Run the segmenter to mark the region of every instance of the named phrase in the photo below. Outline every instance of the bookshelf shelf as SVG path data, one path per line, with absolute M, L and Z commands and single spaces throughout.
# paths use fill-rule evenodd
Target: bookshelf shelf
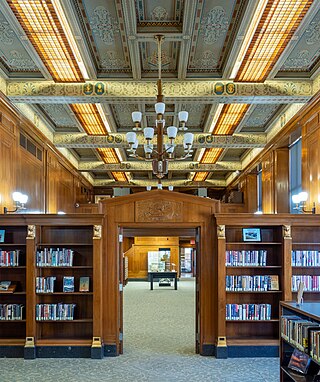
M 70 242 L 65 243 L 61 242 L 49 242 L 43 243 L 37 243 L 37 246 L 40 247 L 55 247 L 59 248 L 66 247 L 84 247 L 89 246 L 89 247 L 93 245 L 92 243 L 88 243 Z
M 227 323 L 249 323 L 247 322 L 254 323 L 278 323 L 279 321 L 279 319 L 271 319 L 269 320 L 226 320 Z
M 48 293 L 42 292 L 36 292 L 37 295 L 41 295 L 56 296 L 75 296 L 93 296 L 93 293 L 91 292 L 51 292 L 53 293 L 47 292 Z
M 227 294 L 273 294 L 278 293 L 282 294 L 282 291 L 278 290 L 280 291 L 226 291 Z
M 283 267 L 279 266 L 231 266 L 229 265 L 225 267 L 228 269 L 242 269 L 246 268 L 251 269 L 280 269 Z
M 24 322 L 25 324 L 26 320 L 27 319 L 24 319 L 20 320 L 0 320 L 0 323 L 22 323 Z
M 46 323 L 50 324 L 65 323 L 92 323 L 93 321 L 93 319 L 76 319 L 72 320 L 37 320 L 36 319 L 37 323 L 42 323 L 40 324 Z
M 70 269 L 93 269 L 93 267 L 91 266 L 37 266 L 37 268 L 42 269 L 55 269 L 59 270 Z

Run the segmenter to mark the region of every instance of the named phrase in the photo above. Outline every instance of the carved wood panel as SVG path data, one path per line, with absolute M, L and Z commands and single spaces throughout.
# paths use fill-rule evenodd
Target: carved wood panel
M 164 200 L 159 201 L 155 200 L 149 200 L 145 201 L 137 201 L 135 204 L 135 222 L 160 222 L 164 221 L 173 222 L 178 222 L 183 220 L 183 203 L 174 201 Z

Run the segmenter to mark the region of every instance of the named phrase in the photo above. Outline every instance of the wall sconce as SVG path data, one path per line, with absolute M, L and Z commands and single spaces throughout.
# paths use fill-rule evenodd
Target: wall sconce
M 6 207 L 4 207 L 4 214 L 10 213 L 14 213 L 20 210 L 22 210 L 26 209 L 25 204 L 27 203 L 28 199 L 28 195 L 20 193 L 21 192 L 14 192 L 12 195 L 13 200 L 15 204 L 15 209 L 13 210 L 8 210 L 8 208 Z
M 298 194 L 292 195 L 292 201 L 295 205 L 294 209 L 298 210 L 301 213 L 310 213 L 315 214 L 316 212 L 316 206 L 314 201 L 313 204 L 313 205 L 311 210 L 306 210 L 305 205 L 306 207 L 306 202 L 308 198 L 308 193 L 306 192 L 301 192 Z

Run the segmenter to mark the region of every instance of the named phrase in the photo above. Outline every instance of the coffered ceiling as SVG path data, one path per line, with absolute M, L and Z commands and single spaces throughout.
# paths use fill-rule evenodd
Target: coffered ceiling
M 177 125 L 179 110 L 189 111 L 188 129 L 195 134 L 193 156 L 182 161 L 170 161 L 169 174 L 161 183 L 181 187 L 225 187 L 254 160 L 264 147 L 319 89 L 320 41 L 320 6 L 317 0 L 46 0 L 2 0 L 0 4 L 0 73 L 5 82 L 4 91 L 10 100 L 38 126 L 47 136 L 96 187 L 157 185 L 158 180 L 152 173 L 151 163 L 130 157 L 124 135 L 133 128 L 131 112 L 142 111 L 142 127 L 155 126 L 154 104 L 156 100 L 158 71 L 157 47 L 154 36 L 160 34 L 164 35 L 161 57 L 166 126 Z M 183 154 L 182 137 L 177 137 L 177 154 Z M 139 143 L 144 144 L 143 136 L 138 134 Z

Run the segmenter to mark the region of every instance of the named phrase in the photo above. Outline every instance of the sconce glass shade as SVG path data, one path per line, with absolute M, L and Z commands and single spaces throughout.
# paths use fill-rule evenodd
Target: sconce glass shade
M 154 135 L 154 129 L 150 127 L 146 127 L 144 130 L 144 135 L 145 139 L 151 139 L 149 140 L 153 139 Z
M 184 144 L 187 145 L 192 145 L 194 136 L 193 133 L 186 133 L 184 136 Z
M 126 138 L 129 144 L 134 144 L 136 140 L 136 133 L 134 132 L 130 132 L 126 133 Z
M 306 192 L 300 192 L 299 195 L 300 201 L 303 202 L 307 201 L 308 197 L 308 193 Z
M 167 134 L 169 139 L 175 139 L 177 135 L 178 130 L 177 127 L 173 126 L 169 126 L 167 129 Z
M 171 185 L 169 185 L 168 188 L 169 191 L 173 191 L 173 188 L 175 188 Z
M 13 192 L 12 197 L 14 202 L 21 202 L 22 193 L 18 192 Z
M 159 102 L 160 103 L 156 103 L 155 106 L 155 110 L 157 114 L 164 114 L 165 110 L 165 103 Z
M 299 204 L 300 202 L 300 198 L 298 194 L 294 194 L 296 195 L 292 195 L 292 202 L 295 204 Z
M 21 194 L 20 201 L 21 204 L 26 204 L 28 200 L 28 195 L 25 194 Z
M 134 123 L 137 122 L 141 122 L 142 117 L 142 113 L 138 111 L 134 111 L 136 112 L 132 112 L 132 119 Z
M 150 186 L 146 186 L 146 190 L 149 191 L 153 188 Z
M 188 118 L 188 112 L 186 111 L 180 111 L 178 114 L 179 121 L 182 122 L 187 122 Z
M 158 189 L 161 190 L 162 190 L 163 186 L 162 188 L 162 183 L 158 183 L 157 186 Z

